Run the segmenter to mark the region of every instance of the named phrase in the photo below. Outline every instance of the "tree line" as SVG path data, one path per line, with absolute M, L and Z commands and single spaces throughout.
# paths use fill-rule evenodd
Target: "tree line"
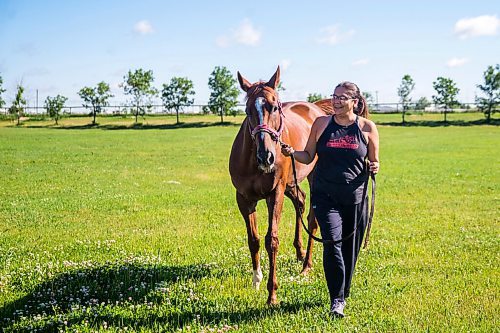
M 497 108 L 500 103 L 500 64 L 493 66 L 488 66 L 487 70 L 483 73 L 484 83 L 476 85 L 484 96 L 475 96 L 475 101 L 479 110 L 484 113 L 488 123 L 491 119 L 491 115 L 497 111 Z M 433 87 L 436 92 L 432 97 L 432 103 L 443 109 L 444 117 L 444 121 L 447 121 L 446 116 L 450 110 L 460 105 L 456 97 L 460 91 L 456 84 L 451 78 L 439 77 L 433 83 Z M 412 77 L 408 73 L 402 77 L 400 86 L 396 89 L 403 107 L 402 114 L 402 122 L 405 123 L 405 114 L 413 104 L 415 109 L 423 110 L 432 104 L 426 97 L 422 97 L 414 104 L 410 95 L 415 87 L 415 83 Z M 307 100 L 313 102 L 326 98 L 319 94 L 313 93 L 308 95 Z M 368 92 L 362 92 L 367 101 L 373 104 L 373 95 Z
M 169 83 L 163 83 L 161 91 L 153 86 L 154 78 L 152 70 L 137 69 L 128 71 L 120 85 L 126 95 L 130 96 L 131 112 L 135 117 L 136 124 L 139 116 L 144 117 L 147 112 L 152 109 L 154 97 L 161 96 L 163 106 L 167 109 L 172 109 L 176 111 L 176 120 L 179 124 L 179 113 L 186 107 L 193 105 L 195 92 L 193 82 L 185 77 L 172 77 Z M 225 116 L 237 114 L 239 90 L 236 80 L 228 69 L 223 66 L 216 66 L 210 75 L 208 83 L 211 92 L 208 104 L 203 108 L 203 112 L 220 115 L 222 123 Z M 475 101 L 479 110 L 485 114 L 488 123 L 500 102 L 500 64 L 488 67 L 484 74 L 484 83 L 476 85 L 484 96 L 475 96 Z M 83 106 L 91 110 L 92 124 L 96 125 L 96 115 L 102 112 L 103 108 L 109 105 L 109 99 L 113 97 L 108 83 L 102 81 L 93 87 L 85 86 L 78 91 Z M 432 95 L 432 100 L 435 105 L 443 108 L 446 122 L 446 114 L 451 109 L 459 104 L 456 98 L 460 90 L 451 78 L 439 77 L 432 83 L 437 95 Z M 405 74 L 397 91 L 402 107 L 403 124 L 405 120 L 405 114 L 413 104 L 416 109 L 423 109 L 432 103 L 423 96 L 414 104 L 410 96 L 416 84 L 410 74 Z M 43 104 L 47 113 L 57 124 L 68 97 L 57 94 L 57 96 L 48 96 Z M 17 118 L 18 126 L 27 103 L 24 94 L 25 88 L 19 83 L 12 104 L 8 109 L 9 113 Z M 312 102 L 325 98 L 321 94 L 313 93 L 307 96 L 307 101 Z M 6 90 L 2 88 L 3 80 L 0 75 L 0 109 L 7 105 L 1 96 Z M 368 92 L 362 92 L 368 101 L 373 103 L 373 96 Z M 286 90 L 281 85 L 278 90 Z
M 137 69 L 128 71 L 120 85 L 126 95 L 130 98 L 129 102 L 131 106 L 130 111 L 134 115 L 136 124 L 139 116 L 143 116 L 153 108 L 153 98 L 160 96 L 164 107 L 176 111 L 176 120 L 179 124 L 179 113 L 186 107 L 193 105 L 195 92 L 193 82 L 185 77 L 172 77 L 169 83 L 163 83 L 161 91 L 153 86 L 154 78 L 152 70 Z M 216 66 L 209 78 L 208 84 L 211 91 L 209 102 L 202 110 L 206 113 L 212 113 L 220 115 L 222 123 L 225 115 L 236 115 L 238 102 L 239 90 L 236 80 L 225 66 Z M 91 110 L 92 124 L 96 125 L 96 117 L 109 103 L 110 98 L 114 97 L 107 82 L 102 81 L 93 86 L 85 86 L 77 92 L 82 101 L 82 106 Z M 63 108 L 68 98 L 59 94 L 55 96 L 48 96 L 43 104 L 48 116 L 55 120 L 56 125 L 61 117 Z M 27 103 L 24 95 L 25 89 L 22 84 L 18 84 L 12 104 L 8 109 L 8 113 L 16 117 L 18 126 Z M 3 80 L 0 75 L 0 109 L 7 105 L 1 96 L 6 90 L 2 88 Z

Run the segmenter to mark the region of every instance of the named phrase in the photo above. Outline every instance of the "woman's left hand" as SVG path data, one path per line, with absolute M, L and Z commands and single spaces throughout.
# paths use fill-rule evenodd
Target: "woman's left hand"
M 369 164 L 369 168 L 370 172 L 375 173 L 373 174 L 377 174 L 379 172 L 379 168 L 380 164 L 379 162 L 370 162 Z

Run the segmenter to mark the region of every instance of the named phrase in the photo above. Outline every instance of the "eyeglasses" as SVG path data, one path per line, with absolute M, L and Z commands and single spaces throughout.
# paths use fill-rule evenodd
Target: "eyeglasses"
M 333 100 L 338 100 L 342 102 L 346 102 L 344 101 L 355 99 L 355 98 L 344 96 L 338 96 L 334 94 L 331 95 Z

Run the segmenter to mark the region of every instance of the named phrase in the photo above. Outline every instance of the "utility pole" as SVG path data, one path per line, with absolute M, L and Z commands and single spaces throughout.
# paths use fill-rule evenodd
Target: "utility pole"
M 39 97 L 38 93 L 38 89 L 36 89 L 36 112 L 38 115 L 38 97 Z

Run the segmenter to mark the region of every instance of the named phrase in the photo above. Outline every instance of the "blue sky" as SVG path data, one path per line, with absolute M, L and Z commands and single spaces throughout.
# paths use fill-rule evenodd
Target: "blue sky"
M 357 83 L 361 90 L 377 95 L 379 102 L 398 102 L 397 89 L 405 73 L 411 75 L 416 83 L 412 96 L 414 100 L 424 96 L 430 99 L 435 92 L 431 84 L 438 76 L 450 77 L 460 88 L 459 101 L 472 103 L 487 66 L 500 62 L 500 26 L 498 1 L 423 0 L 415 1 L 253 1 L 112 1 L 83 0 L 51 1 L 0 0 L 0 73 L 7 91 L 3 96 L 9 105 L 14 96 L 16 84 L 21 82 L 26 87 L 29 105 L 36 105 L 36 89 L 39 93 L 39 105 L 43 105 L 45 97 L 60 94 L 69 98 L 68 105 L 82 105 L 77 93 L 82 86 L 94 86 L 101 81 L 109 83 L 115 96 L 110 102 L 116 106 L 127 101 L 119 85 L 128 70 L 140 68 L 153 71 L 157 88 L 175 76 L 187 77 L 193 81 L 196 93 L 195 104 L 207 103 L 209 96 L 208 79 L 215 66 L 225 66 L 235 75 L 238 70 L 251 82 L 269 79 L 279 64 L 282 70 L 281 78 L 286 91 L 281 93 L 282 100 L 304 100 L 309 93 L 329 94 L 337 83 L 347 80 Z

